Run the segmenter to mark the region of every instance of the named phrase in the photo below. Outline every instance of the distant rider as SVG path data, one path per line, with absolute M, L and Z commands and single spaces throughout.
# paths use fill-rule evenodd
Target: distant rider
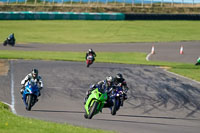
M 200 65 L 200 56 L 197 60 L 196 64 L 194 65 Z
M 12 35 L 11 33 L 7 39 L 9 43 L 15 44 L 15 40 L 14 33 L 12 33 Z
M 36 83 L 39 89 L 39 97 L 40 95 L 40 90 L 44 89 L 43 88 L 43 84 L 42 79 L 38 74 L 38 70 L 36 69 L 32 69 L 32 72 L 27 75 L 21 82 L 22 87 L 20 91 L 22 95 L 25 89 L 26 84 L 27 86 L 28 81 L 32 81 Z
M 89 49 L 87 53 L 86 54 L 85 60 L 86 59 L 87 61 L 87 57 L 90 55 L 94 56 L 93 57 L 93 61 L 95 61 L 96 53 L 92 50 L 94 49 Z
M 127 93 L 129 89 L 126 82 L 121 73 L 118 73 L 114 78 L 114 85 L 122 87 L 124 93 L 123 98 L 125 101 L 127 98 Z
M 114 81 L 112 76 L 108 76 L 107 78 L 106 76 L 106 80 L 102 80 L 95 84 L 91 85 L 89 89 L 86 93 L 86 97 L 84 103 L 85 104 L 89 96 L 94 89 L 98 88 L 103 89 L 107 91 L 109 94 L 110 89 L 111 90 L 113 86 L 113 81 Z M 109 103 L 105 105 L 104 106 L 108 107 L 106 106 L 110 106 L 108 105 L 110 103 L 106 102 Z

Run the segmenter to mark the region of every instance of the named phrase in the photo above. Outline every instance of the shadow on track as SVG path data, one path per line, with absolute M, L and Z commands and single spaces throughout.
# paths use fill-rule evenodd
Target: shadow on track
M 129 88 L 135 88 L 130 90 L 128 97 L 127 104 L 129 104 L 129 108 L 136 110 L 137 109 L 143 109 L 142 113 L 145 114 L 152 114 L 150 113 L 156 110 L 165 111 L 171 111 L 169 112 L 180 110 L 186 110 L 184 116 L 183 115 L 180 117 L 193 117 L 197 116 L 200 112 L 200 90 L 198 87 L 182 81 L 177 78 L 169 77 L 168 76 L 168 75 L 164 73 L 154 72 L 147 70 L 144 69 L 144 71 L 139 73 L 138 76 L 142 77 L 144 79 L 139 83 L 135 82 L 135 84 L 131 84 Z M 147 77 L 142 75 L 146 75 L 149 73 L 155 73 L 153 74 L 157 77 L 150 78 L 152 77 L 147 78 Z M 142 82 L 146 86 L 142 86 L 142 88 L 137 87 L 140 86 Z M 137 73 L 135 75 L 137 78 Z M 148 79 L 151 78 L 151 81 Z M 140 81 L 138 80 L 136 79 L 136 81 Z
M 31 46 L 27 46 L 23 45 L 24 46 L 20 45 L 15 45 L 16 48 L 35 48 Z
M 128 120 L 117 120 L 103 119 L 96 119 L 94 120 L 107 121 L 116 122 L 125 123 L 129 123 L 142 124 L 155 125 L 169 126 L 178 126 L 189 127 L 193 127 L 191 126 L 183 125 L 179 125 L 175 124 L 177 125 L 173 124 L 160 123 L 150 122 L 143 122 Z
M 118 115 L 116 116 L 126 117 L 130 117 L 139 118 L 143 118 L 156 119 L 172 119 L 185 120 L 189 120 L 200 121 L 200 119 L 189 119 L 183 118 L 169 117 L 162 117 L 150 116 L 146 116 L 132 115 Z
M 33 110 L 31 111 L 40 112 L 53 112 L 66 113 L 72 113 L 77 114 L 75 113 L 81 114 L 85 113 L 81 111 L 65 111 L 51 110 Z

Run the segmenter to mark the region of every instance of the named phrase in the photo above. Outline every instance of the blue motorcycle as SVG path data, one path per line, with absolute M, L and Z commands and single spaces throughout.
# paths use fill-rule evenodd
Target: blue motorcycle
M 30 111 L 31 109 L 37 101 L 37 96 L 38 98 L 40 91 L 39 93 L 39 89 L 36 83 L 34 82 L 29 81 L 25 87 L 25 89 L 23 93 L 23 98 L 22 98 L 26 108 L 26 110 Z
M 112 106 L 110 107 L 111 111 L 112 116 L 113 115 L 116 115 L 116 113 L 120 108 L 121 105 L 123 105 L 123 92 L 122 87 L 118 86 L 115 86 L 114 90 L 113 88 L 110 94 L 110 98 L 112 102 Z

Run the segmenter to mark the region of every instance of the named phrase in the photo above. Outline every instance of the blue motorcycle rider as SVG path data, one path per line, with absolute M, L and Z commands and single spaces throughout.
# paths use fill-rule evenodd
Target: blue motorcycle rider
M 36 83 L 39 89 L 39 97 L 40 95 L 40 90 L 44 89 L 43 88 L 43 84 L 42 79 L 38 74 L 38 70 L 36 69 L 32 69 L 32 72 L 27 75 L 21 82 L 22 87 L 20 91 L 22 95 L 25 89 L 26 84 L 27 86 L 28 81 L 32 81 Z
M 8 43 L 9 44 L 13 46 L 15 45 L 15 40 L 14 33 L 10 34 L 8 38 L 4 41 L 4 45 L 5 47 Z
M 113 81 L 114 81 L 112 76 L 108 76 L 107 78 L 106 76 L 106 80 L 102 80 L 97 83 L 90 86 L 90 88 L 86 93 L 86 97 L 84 101 L 84 105 L 85 104 L 88 98 L 92 91 L 98 87 L 99 88 L 106 90 L 108 94 L 108 96 L 110 91 L 113 87 Z M 110 107 L 110 106 L 109 97 L 104 106 L 105 107 Z
M 93 63 L 95 61 L 96 53 L 92 50 L 94 49 L 89 49 L 87 53 L 86 54 L 85 60 L 86 59 L 87 61 L 87 57 L 91 54 L 94 58 L 93 59 Z
M 120 86 L 123 90 L 123 100 L 126 100 L 127 98 L 127 93 L 129 89 L 125 80 L 123 77 L 124 76 L 120 73 L 118 73 L 114 78 L 114 86 Z
M 8 40 L 15 40 L 14 33 L 13 33 L 9 35 Z

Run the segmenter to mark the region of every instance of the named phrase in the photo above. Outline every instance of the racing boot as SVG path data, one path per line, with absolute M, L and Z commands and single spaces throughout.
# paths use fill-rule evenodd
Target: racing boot
M 88 98 L 91 93 L 90 89 L 89 91 L 86 92 L 86 97 L 84 99 L 84 106 L 86 103 Z
M 85 97 L 84 100 L 84 105 L 85 105 L 88 97 Z

